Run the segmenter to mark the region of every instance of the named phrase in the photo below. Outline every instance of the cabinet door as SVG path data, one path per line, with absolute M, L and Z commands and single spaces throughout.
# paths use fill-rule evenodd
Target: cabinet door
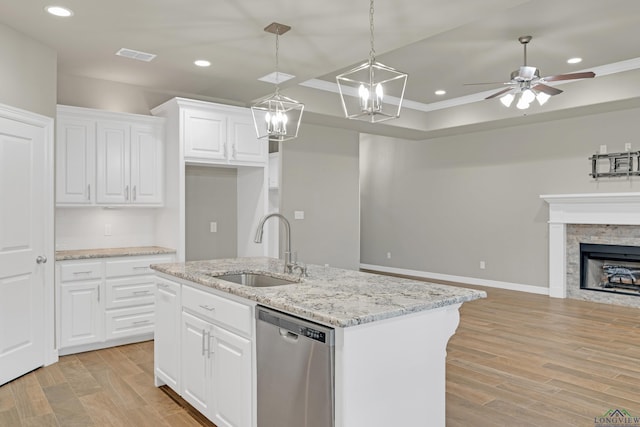
M 208 415 L 210 411 L 210 373 L 211 369 L 210 338 L 211 324 L 183 311 L 182 316 L 181 345 L 181 396 L 202 414 Z
M 226 115 L 215 112 L 190 109 L 183 110 L 184 138 L 184 155 L 186 159 L 217 160 L 227 160 L 228 155 L 227 148 L 227 120 Z
M 128 203 L 131 197 L 130 178 L 130 127 L 127 123 L 115 122 L 98 122 L 97 127 L 97 203 L 108 204 L 119 204 Z
M 163 200 L 163 149 L 161 135 L 161 130 L 157 127 L 150 125 L 145 126 L 141 125 L 134 125 L 131 129 L 131 195 L 130 199 L 132 203 L 139 204 L 160 204 Z
M 268 148 L 268 141 L 258 139 L 256 133 L 254 124 L 251 116 L 248 112 L 247 117 L 238 115 L 229 116 L 229 139 L 231 147 L 231 160 L 236 162 L 247 163 L 266 164 Z
M 157 381 L 166 384 L 180 394 L 180 383 L 179 379 L 180 367 L 180 328 L 181 320 L 180 315 L 181 311 L 180 304 L 180 285 L 157 277 L 157 286 L 155 304 L 155 313 L 154 360 L 155 365 L 156 385 L 160 385 Z
M 251 375 L 252 370 L 251 355 L 251 341 L 221 328 L 214 326 L 211 352 L 213 360 L 212 384 L 213 388 L 212 395 L 212 421 L 219 427 L 250 427 L 252 410 Z
M 101 281 L 94 280 L 65 283 L 60 284 L 60 314 L 61 329 L 60 348 L 103 341 L 103 323 L 104 311 L 101 299 Z
M 95 160 L 96 126 L 95 121 L 58 116 L 56 125 L 57 129 L 56 148 L 56 204 L 92 204 L 95 200 Z

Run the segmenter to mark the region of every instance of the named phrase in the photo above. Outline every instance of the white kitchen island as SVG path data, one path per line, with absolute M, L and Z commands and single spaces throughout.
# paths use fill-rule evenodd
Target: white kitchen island
M 445 426 L 446 345 L 459 323 L 459 308 L 462 303 L 486 297 L 482 291 L 340 269 L 309 265 L 307 278 L 284 274 L 282 261 L 270 258 L 238 258 L 151 266 L 158 272 L 156 348 L 156 385 L 167 384 L 219 426 L 261 426 L 256 418 L 255 308 L 257 304 L 335 328 L 335 427 Z M 216 276 L 232 273 L 256 273 L 299 281 L 289 285 L 257 288 L 220 280 Z M 213 386 L 207 382 L 215 377 L 215 372 L 226 373 L 218 378 L 219 384 Z M 196 321 L 208 321 L 195 328 L 190 326 Z M 229 367 L 219 366 L 226 359 Z M 194 366 L 206 366 L 199 372 Z

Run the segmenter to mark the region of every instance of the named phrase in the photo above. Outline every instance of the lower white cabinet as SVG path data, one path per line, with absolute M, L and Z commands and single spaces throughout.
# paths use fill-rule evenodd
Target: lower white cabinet
M 156 278 L 157 289 L 156 289 L 155 312 L 154 360 L 155 372 L 155 381 L 156 387 L 164 383 L 179 393 L 180 388 L 180 339 L 181 317 L 181 288 L 179 284 L 162 278 Z
M 101 315 L 104 311 L 102 307 L 102 300 L 100 296 L 102 282 L 98 280 L 81 281 L 62 283 L 60 287 L 60 331 L 61 329 L 59 348 L 69 347 L 98 342 L 104 339 L 104 330 Z
M 160 277 L 157 280 L 158 289 L 156 300 L 155 368 L 156 385 L 168 384 L 195 408 L 219 427 L 253 427 L 253 378 L 252 371 L 253 327 L 247 328 L 247 324 L 253 324 L 253 310 L 251 306 L 184 284 L 175 283 Z M 181 309 L 178 316 L 176 306 Z
M 57 313 L 58 347 L 60 355 L 68 354 L 150 339 L 153 337 L 155 313 L 154 307 L 156 286 L 154 276 L 148 265 L 159 263 L 167 263 L 173 260 L 173 255 L 155 255 L 153 256 L 134 256 L 118 258 L 98 258 L 87 260 L 60 261 L 56 263 L 58 308 Z

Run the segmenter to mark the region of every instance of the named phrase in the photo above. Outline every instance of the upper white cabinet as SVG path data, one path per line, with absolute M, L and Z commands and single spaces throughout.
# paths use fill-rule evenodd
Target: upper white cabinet
M 181 137 L 184 150 L 184 159 L 189 162 L 228 165 L 248 166 L 265 165 L 267 161 L 268 149 L 268 143 L 257 138 L 250 109 L 245 108 L 180 99 L 178 103 L 180 118 L 182 129 Z M 168 106 L 164 104 L 153 110 L 154 114 L 166 114 L 164 110 Z
M 163 174 L 164 162 L 163 135 L 164 119 L 154 117 L 121 113 L 114 113 L 75 107 L 58 106 L 57 175 L 57 206 L 86 205 L 138 205 L 161 206 L 163 202 Z
M 57 204 L 91 204 L 95 202 L 95 153 L 96 141 L 95 120 L 85 119 L 76 115 L 62 114 L 59 109 L 57 122 L 56 167 L 57 173 L 56 188 Z

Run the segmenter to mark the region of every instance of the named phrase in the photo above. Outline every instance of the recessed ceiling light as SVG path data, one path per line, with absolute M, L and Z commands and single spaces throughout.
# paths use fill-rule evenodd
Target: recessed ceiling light
M 567 60 L 567 63 L 572 64 L 577 64 L 581 62 L 582 62 L 582 58 L 576 57 L 575 57 Z
M 69 17 L 73 15 L 73 11 L 67 8 L 60 6 L 48 6 L 44 9 L 50 14 L 60 17 Z
M 209 67 L 211 64 L 211 62 L 207 60 L 198 60 L 194 61 L 194 64 L 199 67 Z
M 433 93 L 435 93 L 435 95 L 441 96 L 446 94 L 446 91 L 444 90 L 437 90 Z

